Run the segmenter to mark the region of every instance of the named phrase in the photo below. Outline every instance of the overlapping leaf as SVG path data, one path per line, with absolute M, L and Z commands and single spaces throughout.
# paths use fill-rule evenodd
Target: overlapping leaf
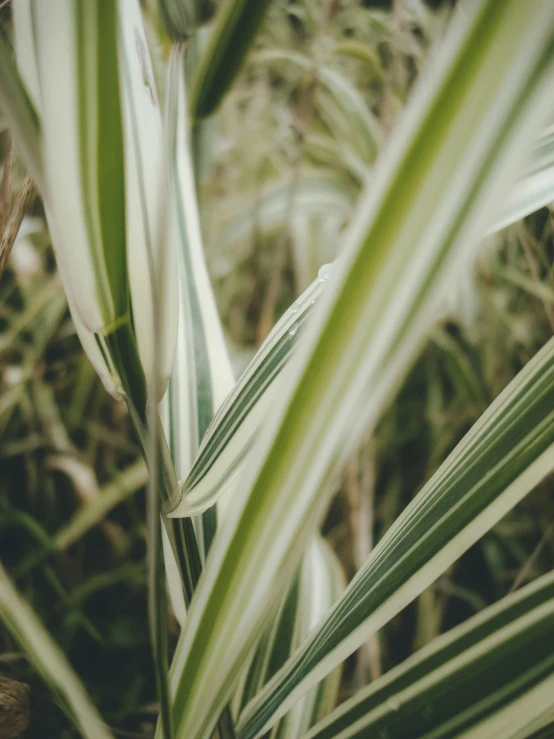
M 173 206 L 172 233 L 179 252 L 180 300 L 180 316 L 177 354 L 167 398 L 166 429 L 177 476 L 181 477 L 188 474 L 198 450 L 199 444 L 218 407 L 233 386 L 233 374 L 205 262 L 196 197 L 186 113 L 185 61 L 184 48 L 176 47 L 172 54 L 168 71 L 168 102 L 166 116 L 170 156 L 169 161 Z M 202 525 L 197 529 L 204 554 L 208 549 L 216 529 L 216 513 L 214 508 L 203 517 Z
M 339 664 L 367 638 L 411 601 L 508 511 L 554 467 L 554 339 L 552 339 L 519 374 L 490 407 L 396 521 L 352 581 L 344 595 L 269 685 L 255 697 L 242 716 L 239 736 L 244 737 L 258 736 L 263 724 L 271 723 L 293 703 L 294 699 L 335 665 Z
M 389 739 L 399 739 L 408 735 L 414 739 L 432 734 L 433 738 L 467 735 L 474 729 L 489 737 L 501 736 L 507 739 L 530 729 L 540 715 L 550 715 L 554 707 L 554 652 L 544 646 L 551 642 L 554 619 L 554 572 L 541 578 L 518 593 L 504 599 L 433 642 L 342 705 L 307 734 L 306 739 L 358 739 L 386 734 Z M 513 720 L 513 704 L 520 700 L 517 719 Z M 540 705 L 535 704 L 537 695 L 545 697 Z
M 554 7 L 546 0 L 525 8 L 519 3 L 484 0 L 465 9 L 431 66 L 433 74 L 424 80 L 383 160 L 370 192 L 364 194 L 346 238 L 343 262 L 306 334 L 305 341 L 279 387 L 279 402 L 263 429 L 225 521 L 215 539 L 179 643 L 172 682 L 177 735 L 201 737 L 209 735 L 218 712 L 226 703 L 258 630 L 300 560 L 305 544 L 302 534 L 314 531 L 327 505 L 335 475 L 364 427 L 376 419 L 414 358 L 439 301 L 494 218 L 550 107 L 547 92 L 553 72 Z M 538 463 L 532 474 L 545 473 Z
M 318 280 L 308 288 L 285 314 L 268 337 L 221 407 L 208 430 L 193 466 L 182 487 L 184 501 L 176 511 L 180 515 L 189 515 L 212 504 L 221 492 L 233 484 L 244 462 L 260 424 L 273 403 L 277 379 L 292 355 L 293 348 L 302 335 L 304 324 L 325 285 L 325 281 Z M 491 233 L 511 224 L 554 200 L 554 129 L 550 126 L 543 133 L 534 146 L 525 174 L 516 184 L 501 217 L 490 231 Z M 305 201 L 301 197 L 297 207 L 303 215 L 311 214 L 310 205 L 312 201 L 317 210 L 326 204 L 325 194 L 334 196 L 335 191 L 327 180 L 305 180 Z M 267 195 L 267 214 L 262 204 L 262 227 L 267 224 L 284 226 L 285 204 L 285 191 L 278 190 Z M 251 225 L 255 215 L 245 215 L 229 230 L 227 238 L 239 238 Z M 329 276 L 333 269 L 324 267 L 322 274 Z M 343 202 L 340 196 L 336 202 Z
M 329 546 L 321 537 L 316 535 L 308 547 L 297 575 L 293 580 L 276 614 L 268 627 L 261 636 L 259 645 L 248 668 L 244 673 L 233 699 L 237 711 L 247 703 L 272 676 L 286 660 L 288 655 L 298 646 L 344 590 L 344 578 L 341 567 Z M 341 673 L 339 668 L 319 685 L 307 694 L 295 706 L 293 710 L 272 729 L 271 736 L 290 739 L 302 736 L 317 719 L 326 715 L 335 706 Z

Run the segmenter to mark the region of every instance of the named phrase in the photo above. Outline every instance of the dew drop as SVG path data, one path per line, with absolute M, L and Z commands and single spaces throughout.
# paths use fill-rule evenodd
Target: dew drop
M 401 703 L 399 698 L 396 696 L 391 696 L 387 701 L 388 707 L 393 711 L 398 711 L 400 707 Z
M 333 267 L 332 263 L 322 265 L 318 272 L 318 278 L 320 282 L 324 282 L 328 280 L 332 273 Z
M 294 337 L 296 334 L 298 330 L 298 325 L 296 324 L 290 328 L 289 332 L 289 336 Z
M 292 313 L 296 313 L 299 311 L 300 307 L 300 303 L 298 301 L 294 303 L 293 303 L 291 307 L 291 311 Z

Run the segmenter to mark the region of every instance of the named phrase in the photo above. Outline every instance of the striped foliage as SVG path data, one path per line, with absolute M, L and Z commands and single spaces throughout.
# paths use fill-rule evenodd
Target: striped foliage
M 190 104 L 190 113 L 193 120 L 202 119 L 212 114 L 219 105 L 238 72 L 253 39 L 262 21 L 270 0 L 224 0 L 218 10 L 215 24 L 209 41 L 202 55 L 193 85 Z
M 177 477 L 183 478 L 189 473 L 201 440 L 216 411 L 234 384 L 233 374 L 205 262 L 190 149 L 186 108 L 185 64 L 184 47 L 177 46 L 173 51 L 168 67 L 166 125 L 168 141 L 171 194 L 174 208 L 171 225 L 174 242 L 178 247 L 178 261 L 180 285 L 180 310 L 177 349 L 171 382 L 166 399 L 167 417 L 166 430 Z M 201 525 L 197 527 L 202 553 L 206 554 L 216 529 L 216 510 L 213 508 L 203 516 Z
M 304 324 L 321 292 L 332 272 L 332 265 L 321 268 L 322 277 L 308 287 L 277 324 L 226 399 L 204 436 L 201 449 L 182 487 L 183 500 L 174 513 L 186 516 L 213 504 L 221 492 L 229 488 L 240 472 L 258 429 L 274 401 L 278 377 L 292 355 L 292 350 L 302 335 Z M 536 142 L 524 175 L 516 184 L 501 217 L 489 231 L 492 233 L 543 207 L 554 199 L 554 128 L 548 127 Z M 335 190 L 326 179 L 306 180 L 297 207 L 303 216 L 322 212 L 327 204 L 326 195 L 332 196 L 332 203 L 345 203 L 342 189 Z M 259 228 L 285 226 L 286 191 L 279 189 L 264 197 L 259 214 Z M 238 238 L 252 227 L 254 214 L 247 213 L 224 233 L 228 235 L 222 239 Z M 311 211 L 312 202 L 317 210 Z
M 172 253 L 166 238 L 164 154 L 161 117 L 138 3 L 103 0 L 86 6 L 73 0 L 55 0 L 47 6 L 35 0 L 25 0 L 14 5 L 15 39 L 19 70 L 38 116 L 34 149 L 24 142 L 27 128 L 18 103 L 25 90 L 5 103 L 14 123 L 13 134 L 40 188 L 61 273 L 80 336 L 92 335 L 82 341 L 110 390 L 123 385 L 126 392 L 133 392 L 139 410 L 145 398 L 141 372 L 149 373 L 154 364 L 153 327 L 154 302 L 159 279 L 165 284 L 160 303 L 160 387 L 166 384 L 174 354 L 177 308 L 177 281 Z M 137 344 L 143 367 L 130 366 L 137 362 L 131 357 L 133 344 Z M 2 63 L 3 74 L 9 68 Z
M 241 717 L 239 736 L 244 737 L 258 736 L 263 726 L 272 723 L 294 703 L 295 698 L 355 650 L 370 634 L 375 632 L 410 602 L 508 511 L 554 467 L 554 338 L 534 357 L 490 407 L 396 521 L 359 571 L 342 597 L 270 684 L 254 698 Z
M 161 404 L 162 420 L 172 462 L 176 475 L 182 478 L 188 474 L 202 437 L 216 409 L 233 385 L 233 375 L 205 264 L 188 136 L 188 123 L 186 113 L 186 100 L 184 47 L 177 45 L 172 52 L 168 68 L 165 122 L 171 203 L 170 237 L 177 250 L 177 261 L 180 285 L 179 296 L 179 320 L 175 360 L 167 392 Z M 216 505 L 193 527 L 190 522 L 164 521 L 164 556 L 174 611 L 180 623 L 184 622 L 186 606 L 190 601 L 205 557 L 217 525 Z
M 287 311 L 273 329 L 250 364 L 224 401 L 206 433 L 200 451 L 182 487 L 183 497 L 178 507 L 172 511 L 172 515 L 192 515 L 206 509 L 235 480 L 252 445 L 256 432 L 275 401 L 275 381 L 283 367 L 288 361 L 298 338 L 318 299 L 331 273 L 331 264 L 321 268 L 320 276 Z
M 257 54 L 256 61 L 270 66 L 293 65 L 314 78 L 320 118 L 328 132 L 305 143 L 331 161 L 342 151 L 353 183 L 366 183 L 353 214 L 351 192 L 338 180 L 311 171 L 299 179 L 290 218 L 290 187 L 278 185 L 261 197 L 257 209 L 238 212 L 212 245 L 220 252 L 237 245 L 256 225 L 265 235 L 289 227 L 294 240 L 303 240 L 315 220 L 341 236 L 337 263 L 326 266 L 281 319 L 235 385 L 204 257 L 196 191 L 200 120 L 214 112 L 230 87 L 268 7 L 268 0 L 222 0 L 204 53 L 194 33 L 199 17 L 197 0 L 159 0 L 172 45 L 167 72 L 165 122 L 161 114 L 138 0 L 19 0 L 14 6 L 17 67 L 4 38 L 0 37 L 0 101 L 22 155 L 42 193 L 63 283 L 82 343 L 110 392 L 127 397 L 148 461 L 157 460 L 151 485 L 149 611 L 161 713 L 156 738 L 207 739 L 217 729 L 221 739 L 237 738 L 322 739 L 333 737 L 547 737 L 554 717 L 554 658 L 547 648 L 554 624 L 554 575 L 547 576 L 450 632 L 335 710 L 342 661 L 417 596 L 554 468 L 554 338 L 510 383 L 387 532 L 345 591 L 339 563 L 317 531 L 344 462 L 365 429 L 374 425 L 405 376 L 448 292 L 484 237 L 554 200 L 554 128 L 547 126 L 554 69 L 554 6 L 550 0 L 475 0 L 460 12 L 369 182 L 366 176 L 382 143 L 380 125 L 356 88 L 338 72 L 285 49 Z M 110 736 L 69 665 L 0 569 L 0 615 L 57 694 L 84 736 Z M 162 515 L 165 560 L 175 611 L 183 628 L 167 681 L 167 635 L 163 572 L 159 569 L 159 492 L 165 500 Z M 156 429 L 156 403 L 151 403 L 150 438 L 145 427 L 146 387 L 162 391 L 171 378 L 161 406 L 165 435 Z M 187 103 L 185 71 L 195 74 Z
M 317 535 L 308 546 L 298 573 L 292 580 L 290 586 L 269 625 L 261 635 L 259 645 L 242 677 L 233 698 L 236 714 L 263 687 L 333 604 L 344 590 L 344 577 L 341 566 L 326 542 Z M 330 711 L 336 703 L 341 673 L 339 668 L 319 685 L 307 693 L 295 706 L 270 732 L 271 739 L 282 739 L 303 736 L 310 726 Z
M 175 687 L 174 713 L 177 736 L 205 737 L 211 732 L 218 712 L 230 697 L 239 668 L 245 662 L 259 627 L 297 566 L 305 545 L 304 535 L 314 530 L 325 510 L 335 475 L 363 428 L 375 420 L 412 361 L 439 300 L 492 221 L 527 154 L 529 143 L 544 123 L 549 103 L 545 91 L 553 76 L 554 7 L 545 1 L 535 4 L 531 13 L 519 3 L 484 0 L 460 14 L 381 163 L 370 193 L 364 194 L 346 238 L 342 263 L 306 333 L 306 339 L 280 386 L 280 403 L 263 428 L 228 515 L 216 537 L 181 637 L 176 660 L 182 679 Z
M 554 631 L 554 573 L 541 578 L 516 594 L 509 596 L 436 640 L 346 702 L 307 734 L 306 739 L 358 739 L 386 734 L 391 739 L 427 737 L 478 736 L 511 738 L 527 734 L 539 717 L 550 716 L 554 707 L 554 652 L 544 646 L 552 642 Z M 516 701 L 520 711 L 514 719 Z
M 204 261 L 189 144 L 187 137 L 184 48 L 177 46 L 173 49 L 168 68 L 166 126 L 168 137 L 172 200 L 175 210 L 175 243 L 179 245 L 179 269 L 181 284 L 181 310 L 174 370 L 164 402 L 166 432 L 177 475 L 187 475 L 205 428 L 234 381 Z M 241 704 L 270 678 L 344 590 L 341 568 L 327 545 L 317 538 L 304 557 L 298 579 L 292 583 L 287 599 L 288 607 L 280 608 L 274 616 L 266 638 L 262 637 L 251 668 L 244 676 L 243 698 L 234 697 Z M 335 703 L 339 672 L 337 671 L 296 705 L 295 712 L 279 723 L 271 735 L 283 738 L 299 736 L 299 728 L 306 729 L 319 717 L 328 713 Z M 175 610 L 183 625 L 185 617 L 184 603 L 179 595 L 180 580 L 169 548 L 166 543 L 166 565 L 173 587 L 171 592 Z M 196 530 L 201 552 L 205 557 L 210 539 L 215 532 L 215 507 L 205 512 Z M 218 512 L 225 513 L 225 498 Z M 173 519 L 174 526 L 183 523 Z M 175 676 L 179 664 L 172 669 Z

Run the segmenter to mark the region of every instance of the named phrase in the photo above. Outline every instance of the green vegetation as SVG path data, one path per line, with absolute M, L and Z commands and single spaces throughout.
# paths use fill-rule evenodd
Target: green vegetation
M 549 104 L 554 77 L 554 8 L 550 0 L 461 2 L 314 0 L 251 3 L 246 0 L 97 0 L 14 0 L 0 8 L 0 622 L 0 675 L 31 686 L 29 737 L 283 738 L 554 737 L 554 656 L 548 646 L 554 622 L 554 493 L 549 476 L 554 466 L 554 131 Z

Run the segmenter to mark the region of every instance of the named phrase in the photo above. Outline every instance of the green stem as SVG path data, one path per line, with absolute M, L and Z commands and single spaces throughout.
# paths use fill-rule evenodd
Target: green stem
M 167 596 L 160 524 L 162 501 L 166 504 L 174 500 L 178 492 L 177 483 L 162 429 L 158 418 L 158 426 L 153 431 L 155 438 L 150 444 L 148 433 L 147 386 L 134 335 L 130 322 L 126 320 L 106 337 L 106 342 L 123 387 L 145 461 L 151 473 L 148 500 L 148 543 L 149 549 L 148 566 L 149 572 L 148 605 L 151 639 L 162 725 L 165 739 L 172 739 L 174 734 L 172 721 L 171 700 L 168 678 L 169 671 L 168 652 Z M 170 539 L 181 574 L 187 606 L 200 574 L 200 558 L 191 520 L 168 520 L 164 515 L 162 519 L 170 534 Z

